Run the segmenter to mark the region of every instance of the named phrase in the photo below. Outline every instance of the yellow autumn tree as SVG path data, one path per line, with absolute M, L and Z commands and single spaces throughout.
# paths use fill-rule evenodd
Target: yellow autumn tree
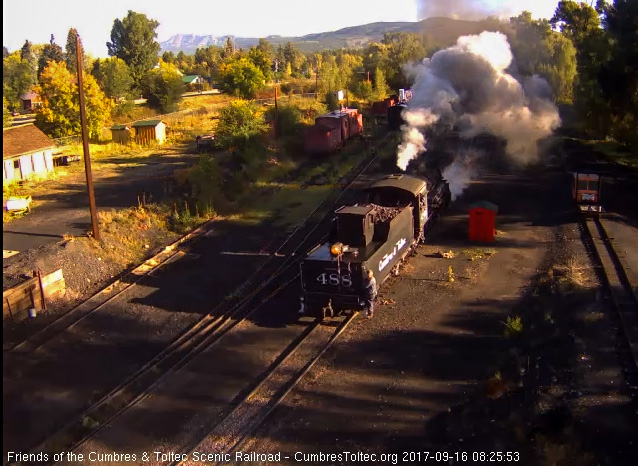
M 51 61 L 42 73 L 35 91 L 40 97 L 43 105 L 36 111 L 36 125 L 49 136 L 58 137 L 80 134 L 81 128 L 77 77 L 69 72 L 64 62 Z M 113 106 L 112 100 L 107 98 L 100 88 L 95 79 L 90 74 L 84 73 L 84 90 L 89 138 L 98 138 L 101 130 Z

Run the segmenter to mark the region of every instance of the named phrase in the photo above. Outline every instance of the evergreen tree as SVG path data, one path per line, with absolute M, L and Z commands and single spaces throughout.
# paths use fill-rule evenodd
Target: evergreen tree
M 66 46 L 66 59 L 67 69 L 73 74 L 77 74 L 77 40 L 78 34 L 76 28 L 71 28 L 68 33 L 67 37 Z M 82 49 L 82 65 L 84 70 L 86 71 L 88 67 L 88 59 L 86 55 Z
M 37 73 L 38 69 L 36 56 L 33 52 L 32 47 L 32 43 L 26 39 L 25 43 L 21 49 L 20 54 L 22 60 L 29 64 L 29 66 L 32 71 L 32 84 L 37 84 Z
M 226 40 L 225 44 L 222 51 L 222 58 L 225 60 L 231 58 L 235 55 L 236 51 L 235 46 L 231 37 L 229 36 Z
M 51 61 L 56 62 L 65 62 L 65 56 L 63 51 L 61 47 L 55 43 L 55 39 L 53 34 L 51 34 L 50 44 L 46 44 L 42 47 L 42 51 L 38 60 L 38 71 L 37 75 L 40 76 L 43 71 L 48 65 Z
M 159 43 L 155 40 L 157 36 L 156 30 L 159 25 L 158 21 L 149 19 L 146 15 L 129 10 L 127 15 L 123 20 L 115 19 L 111 33 L 111 42 L 107 42 L 107 46 L 109 55 L 122 59 L 127 65 L 136 84 L 140 83 L 145 73 L 156 66 L 160 49 Z

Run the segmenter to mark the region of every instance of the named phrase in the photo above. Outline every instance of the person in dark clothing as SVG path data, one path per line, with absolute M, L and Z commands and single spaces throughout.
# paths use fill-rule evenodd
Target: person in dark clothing
M 372 270 L 370 269 L 367 274 L 367 278 L 364 282 L 363 292 L 364 308 L 367 318 L 372 318 L 374 310 L 374 301 L 377 295 L 377 283 Z

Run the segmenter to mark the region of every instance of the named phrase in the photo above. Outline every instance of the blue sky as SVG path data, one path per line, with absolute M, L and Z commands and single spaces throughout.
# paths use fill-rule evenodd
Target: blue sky
M 422 11 L 424 5 L 430 4 L 453 10 L 452 14 L 458 17 L 464 17 L 468 4 L 489 12 L 500 12 L 506 15 L 515 14 L 525 9 L 531 10 L 535 17 L 551 17 L 558 0 L 537 0 L 532 2 L 515 0 L 359 0 L 321 2 L 302 0 L 215 0 L 188 2 L 157 0 L 31 0 L 26 3 L 18 1 L 3 1 L 3 45 L 12 51 L 21 47 L 26 39 L 34 43 L 46 43 L 53 33 L 58 44 L 64 47 L 69 28 L 75 27 L 79 32 L 86 50 L 95 57 L 107 57 L 106 42 L 110 40 L 110 32 L 115 19 L 125 17 L 129 9 L 142 13 L 160 22 L 157 32 L 159 41 L 163 41 L 176 34 L 225 35 L 229 34 L 246 37 L 263 37 L 269 35 L 295 36 L 334 30 L 344 27 L 379 21 L 418 21 L 417 11 Z

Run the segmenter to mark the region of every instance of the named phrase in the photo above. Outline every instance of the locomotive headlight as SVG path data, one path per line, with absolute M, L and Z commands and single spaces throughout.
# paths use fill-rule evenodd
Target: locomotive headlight
M 340 255 L 343 251 L 343 244 L 339 242 L 335 243 L 331 246 L 330 251 L 332 255 L 336 256 Z

